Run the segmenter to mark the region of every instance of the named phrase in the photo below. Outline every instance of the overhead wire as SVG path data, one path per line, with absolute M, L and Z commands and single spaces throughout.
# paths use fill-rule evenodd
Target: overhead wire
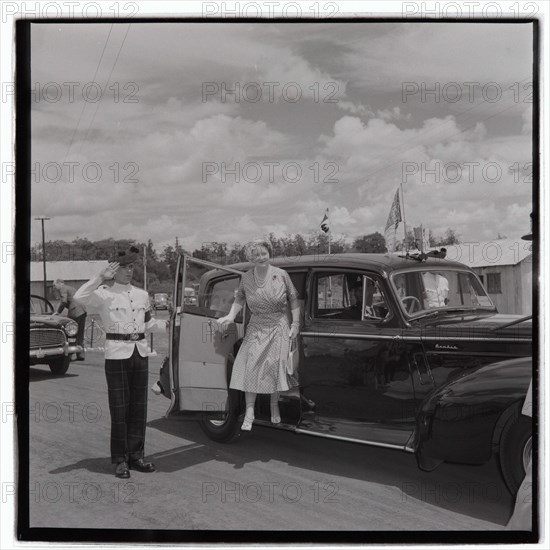
M 130 23 L 123 38 L 122 42 L 118 50 L 117 54 L 103 90 L 107 91 L 111 77 L 115 69 L 123 47 L 129 32 L 132 23 Z M 79 154 L 82 150 L 84 143 L 86 143 L 100 106 L 104 95 L 102 92 L 100 99 L 96 104 L 96 108 L 89 124 L 84 138 L 81 143 Z
M 77 133 L 85 110 L 88 102 L 84 101 L 77 123 L 73 131 L 69 145 L 64 159 L 64 163 L 66 162 L 75 139 Z M 108 35 L 105 41 L 101 55 L 95 70 L 95 72 L 91 82 L 96 83 L 96 78 L 108 44 L 113 28 L 113 22 L 110 27 Z

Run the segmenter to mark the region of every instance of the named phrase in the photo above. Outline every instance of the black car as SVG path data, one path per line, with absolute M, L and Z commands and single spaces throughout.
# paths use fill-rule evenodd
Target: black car
M 461 263 L 431 257 L 425 260 L 381 254 L 342 254 L 338 255 L 275 259 L 272 263 L 288 272 L 298 292 L 302 311 L 302 325 L 298 342 L 300 387 L 281 393 L 280 407 L 282 422 L 277 428 L 305 434 L 403 450 L 415 454 L 420 469 L 431 470 L 444 461 L 481 464 L 497 454 L 505 482 L 512 493 L 517 490 L 531 456 L 532 420 L 520 414 L 532 375 L 532 320 L 528 317 L 499 314 L 474 272 Z M 232 365 L 244 333 L 248 312 L 241 313 L 225 333 L 214 320 L 227 314 L 243 272 L 253 267 L 249 264 L 222 266 L 182 255 L 178 263 L 176 311 L 172 319 L 170 355 L 162 371 L 161 385 L 170 401 L 169 414 L 197 412 L 204 431 L 214 440 L 227 442 L 239 435 L 244 413 L 243 393 L 228 388 Z M 254 423 L 271 427 L 269 396 L 258 395 Z M 189 277 L 200 280 L 197 304 L 187 304 L 183 290 Z
M 54 314 L 54 308 L 49 301 L 39 296 L 31 295 L 30 300 L 30 365 L 39 364 L 48 364 L 52 374 L 62 375 L 66 373 L 70 365 L 72 355 L 83 351 L 82 346 L 76 344 L 76 337 L 78 330 L 78 324 L 69 318 Z

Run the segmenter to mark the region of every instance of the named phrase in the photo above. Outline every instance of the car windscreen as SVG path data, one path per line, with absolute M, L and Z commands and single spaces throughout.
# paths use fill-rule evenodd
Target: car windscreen
M 30 301 L 30 313 L 34 315 L 39 315 L 48 314 L 53 312 L 46 301 L 39 297 L 31 296 Z
M 495 307 L 478 278 L 471 272 L 459 270 L 426 268 L 393 273 L 390 278 L 391 282 L 401 307 L 408 316 L 421 316 L 426 313 L 434 311 L 463 310 L 494 310 Z

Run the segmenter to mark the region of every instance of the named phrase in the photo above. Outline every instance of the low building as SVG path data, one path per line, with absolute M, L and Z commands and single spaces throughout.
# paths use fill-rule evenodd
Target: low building
M 456 245 L 447 245 L 447 259 L 461 262 L 473 269 L 481 280 L 490 297 L 500 313 L 528 315 L 532 314 L 532 280 L 533 276 L 531 242 L 518 239 L 504 239 L 481 242 L 467 242 Z
M 62 279 L 68 285 L 78 289 L 82 284 L 101 272 L 110 263 L 106 260 L 98 260 L 94 261 L 58 261 L 46 262 L 46 273 L 47 299 L 54 302 L 59 299 L 57 293 L 53 287 L 53 282 L 57 279 Z M 30 293 L 43 296 L 44 290 L 43 262 L 30 262 L 30 281 L 31 289 Z

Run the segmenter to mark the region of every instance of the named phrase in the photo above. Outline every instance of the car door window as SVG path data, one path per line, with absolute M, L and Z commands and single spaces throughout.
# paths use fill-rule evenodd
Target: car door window
M 240 281 L 240 277 L 229 277 L 217 280 L 212 283 L 205 294 L 205 307 L 213 312 L 219 312 L 225 315 L 229 312 L 234 301 L 235 297 Z
M 318 319 L 336 319 L 361 321 L 380 322 L 388 317 L 390 310 L 379 280 L 374 275 L 359 273 L 318 273 L 315 278 L 315 287 L 313 316 Z
M 221 267 L 216 271 L 216 264 L 189 257 L 182 259 L 181 273 L 178 278 L 177 303 L 183 312 L 204 317 L 219 318 L 228 314 L 233 303 L 240 281 L 242 273 L 229 267 Z M 242 322 L 242 312 L 234 319 L 237 323 Z M 197 290 L 192 286 L 196 284 Z

